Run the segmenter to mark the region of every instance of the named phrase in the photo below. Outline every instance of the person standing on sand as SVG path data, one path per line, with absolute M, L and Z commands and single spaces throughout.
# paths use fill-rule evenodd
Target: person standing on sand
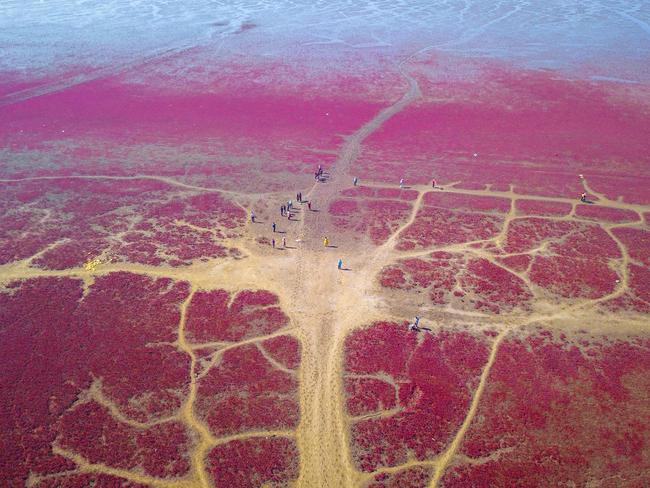
M 309 201 L 308 204 L 308 210 L 310 211 L 312 210 L 311 205 L 311 201 Z
M 329 241 L 327 237 L 325 236 L 323 239 L 323 241 L 324 247 L 328 247 L 329 245 Z
M 432 188 L 436 188 L 436 181 L 434 178 L 432 181 Z
M 340 271 L 342 268 L 342 259 L 340 258 L 338 260 L 337 267 Z
M 282 240 L 282 244 L 283 248 L 287 249 L 286 248 L 286 237 L 283 236 Z
M 272 228 L 274 234 L 276 231 L 276 223 L 274 222 L 272 224 Z
M 254 223 L 255 221 L 255 215 L 253 211 L 251 209 L 250 216 L 251 222 Z
M 275 246 L 276 242 L 275 244 L 275 239 L 272 239 L 272 246 L 275 250 Z
M 585 192 L 584 192 L 581 194 L 580 201 L 584 203 L 585 201 L 586 203 L 586 200 L 587 196 Z
M 358 179 L 359 178 L 355 177 L 353 179 L 353 186 L 355 186 L 356 187 L 358 183 Z
M 400 188 L 403 188 L 404 184 L 404 179 L 402 178 L 399 183 Z
M 288 211 L 291 211 L 292 209 L 292 200 L 289 200 L 287 206 Z
M 285 207 L 286 206 L 282 205 L 281 204 L 280 211 L 281 216 L 284 216 L 285 211 Z

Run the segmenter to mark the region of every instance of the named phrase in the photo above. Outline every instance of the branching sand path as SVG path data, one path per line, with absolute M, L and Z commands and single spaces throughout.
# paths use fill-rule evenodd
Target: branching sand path
M 469 244 L 503 244 L 510 221 L 526 216 L 515 214 L 515 201 L 528 199 L 570 203 L 574 210 L 567 216 L 547 219 L 593 222 L 575 217 L 575 199 L 522 195 L 512 191 L 466 190 L 445 184 L 444 191 L 459 194 L 503 197 L 512 201 L 501 232 L 491 239 L 444 246 L 411 252 L 397 252 L 395 248 L 402 232 L 414 222 L 431 187 L 413 186 L 418 193 L 408 219 L 379 247 L 359 249 L 337 243 L 334 235 L 329 236 L 332 246 L 325 248 L 322 243 L 323 232 L 330 224 L 326 209 L 343 189 L 351 186 L 350 167 L 360 155 L 364 140 L 386 121 L 421 96 L 416 81 L 406 73 L 402 73 L 408 84 L 404 95 L 346 138 L 326 183 L 317 183 L 303 195 L 316 203 L 317 211 L 310 212 L 302 204 L 298 221 L 287 224 L 291 245 L 297 237 L 296 245 L 282 252 L 270 252 L 251 242 L 253 227 L 249 224 L 243 237 L 227 241 L 242 251 L 243 259 L 225 261 L 218 259 L 179 268 L 107 262 L 90 271 L 79 268 L 53 271 L 31 267 L 34 257 L 0 267 L 0 282 L 42 276 L 80 277 L 88 288 L 96 276 L 118 271 L 124 271 L 190 282 L 191 292 L 181 306 L 176 346 L 189 356 L 188 393 L 178 413 L 167 420 L 181 421 L 193 434 L 195 443 L 190 455 L 191 469 L 185 478 L 164 480 L 99 464 L 92 464 L 77 454 L 53 445 L 54 451 L 76 463 L 78 473 L 105 473 L 157 487 L 197 487 L 222 486 L 218 480 L 211 480 L 205 457 L 214 446 L 233 440 L 274 435 L 295 438 L 300 455 L 297 485 L 304 488 L 358 486 L 371 480 L 375 473 L 361 473 L 354 465 L 350 448 L 350 425 L 357 419 L 347 416 L 343 388 L 345 339 L 354 329 L 378 320 L 401 320 L 377 292 L 377 276 L 385 266 L 405 257 L 423 256 L 435 249 L 449 250 L 487 259 L 495 265 L 500 265 L 487 250 Z M 215 437 L 195 412 L 198 382 L 226 350 L 248 344 L 258 344 L 277 335 L 293 335 L 303 344 L 299 378 L 300 421 L 296 431 L 254 431 L 221 438 Z M 621 257 L 615 265 L 620 282 L 612 293 L 595 300 L 577 300 L 569 305 L 555 306 L 546 313 L 503 313 L 497 320 L 482 313 L 445 309 L 444 313 L 455 314 L 463 320 L 488 320 L 499 328 L 464 420 L 449 445 L 436 459 L 410 460 L 404 465 L 379 468 L 377 472 L 394 473 L 411 466 L 425 466 L 434 470 L 430 486 L 435 487 L 454 460 L 462 457 L 458 451 L 475 415 L 502 340 L 517 327 L 559 319 L 580 318 L 591 308 L 627 292 L 630 256 L 626 246 L 611 230 L 617 227 L 644 226 L 643 213 L 650 211 L 650 207 L 610 200 L 597 194 L 601 206 L 635 211 L 640 220 L 634 222 L 599 224 L 618 245 Z M 229 343 L 192 344 L 185 338 L 185 314 L 193 292 L 219 288 L 233 293 L 245 289 L 266 289 L 278 295 L 281 306 L 291 319 L 288 326 L 270 335 Z M 191 191 L 220 193 L 230 197 L 244 208 L 255 196 L 186 184 L 167 177 L 148 175 L 123 176 L 88 175 L 80 176 L 23 178 L 15 180 L 3 179 L 0 183 L 71 178 L 116 180 L 149 179 Z M 126 417 L 101 394 L 101 383 L 96 383 L 86 395 L 105 406 L 116 420 L 137 428 L 149 427 Z M 215 352 L 206 370 L 198 371 L 196 349 L 214 346 Z M 527 273 L 517 273 L 519 277 L 535 292 Z M 287 373 L 295 374 L 275 362 L 261 350 L 271 364 Z M 627 318 L 635 327 L 643 328 L 643 319 Z M 364 183 L 368 186 L 395 188 L 392 184 Z M 336 270 L 337 258 L 342 258 L 346 270 Z M 542 243 L 529 254 L 545 250 Z M 30 480 L 34 483 L 57 474 Z M 391 416 L 397 410 L 378 413 Z
M 296 255 L 297 280 L 292 299 L 293 304 L 301 303 L 303 308 L 295 311 L 297 320 L 304 332 L 303 353 L 300 382 L 301 402 L 301 421 L 297 436 L 301 457 L 299 486 L 339 487 L 357 485 L 361 476 L 355 469 L 350 456 L 347 421 L 344 414 L 342 379 L 343 343 L 349 331 L 371 319 L 380 319 L 381 315 L 370 291 L 373 287 L 375 275 L 352 249 L 323 248 L 321 242 L 325 216 L 323 212 L 307 212 L 302 220 L 298 238 L 305 243 Z M 363 141 L 387 120 L 421 95 L 414 79 L 406 75 L 408 90 L 400 100 L 380 112 L 356 132 L 347 138 L 326 184 L 317 183 L 305 196 L 318 202 L 322 210 L 344 188 L 349 187 L 351 179 L 349 168 L 359 155 Z M 339 256 L 353 272 L 339 271 L 334 267 Z

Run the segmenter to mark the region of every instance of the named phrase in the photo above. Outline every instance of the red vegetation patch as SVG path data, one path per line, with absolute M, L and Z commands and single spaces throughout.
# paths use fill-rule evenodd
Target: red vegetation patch
M 606 207 L 598 205 L 576 205 L 576 216 L 593 220 L 598 221 L 614 222 L 618 223 L 638 221 L 640 218 L 638 214 L 634 211 L 610 207 Z
M 434 334 L 425 334 L 419 344 L 417 333 L 407 331 L 405 325 L 382 322 L 368 328 L 357 331 L 347 338 L 345 348 L 345 370 L 347 374 L 388 375 L 399 386 L 398 403 L 401 411 L 384 417 L 357 421 L 352 426 L 353 459 L 361 471 L 372 471 L 384 466 L 394 466 L 405 462 L 411 456 L 419 460 L 430 459 L 441 452 L 451 439 L 461 423 L 487 356 L 487 348 L 483 340 L 465 333 L 442 332 Z M 366 404 L 355 407 L 363 411 L 374 411 L 377 399 L 369 394 Z M 354 403 L 365 399 L 357 396 Z
M 548 257 L 544 256 L 539 256 L 534 259 L 530 272 L 530 278 L 532 282 L 550 292 L 565 298 L 584 298 L 595 299 L 611 293 L 615 288 L 618 275 L 602 261 L 585 259 L 574 259 L 561 256 Z
M 274 332 L 287 324 L 288 318 L 277 305 L 278 301 L 276 296 L 265 290 L 239 292 L 232 300 L 230 294 L 224 290 L 214 290 L 212 291 L 197 291 L 193 296 L 187 310 L 186 331 L 188 339 L 192 342 L 237 341 Z
M 516 253 L 534 251 L 533 263 L 530 269 L 530 278 L 532 282 L 553 294 L 568 298 L 598 298 L 613 292 L 618 275 L 610 266 L 610 261 L 621 258 L 620 250 L 609 234 L 598 225 L 579 222 L 557 221 L 534 217 L 516 219 L 510 223 L 504 248 L 507 252 Z
M 262 486 L 269 486 L 274 487 L 285 486 L 298 476 L 298 451 L 294 441 L 286 438 L 278 438 L 256 437 L 244 440 L 237 440 L 218 446 L 211 450 L 208 456 L 208 468 L 213 478 L 221 485 L 234 488 L 252 488 Z
M 517 254 L 501 258 L 497 258 L 497 262 L 498 261 L 507 267 L 515 271 L 519 272 L 523 272 L 527 270 L 529 265 L 532 260 L 532 256 L 527 254 Z
M 335 216 L 349 216 L 355 214 L 359 212 L 358 204 L 355 200 L 339 199 L 331 203 L 329 207 L 329 213 Z
M 201 49 L 149 64 L 149 74 L 139 73 L 137 84 L 118 76 L 92 80 L 0 108 L 0 144 L 34 152 L 47 151 L 57 164 L 40 170 L 45 174 L 151 174 L 176 177 L 185 182 L 248 190 L 279 189 L 288 174 L 306 174 L 315 162 L 331 162 L 344 134 L 352 132 L 375 114 L 383 105 L 380 101 L 369 101 L 358 95 L 342 97 L 340 91 L 333 95 L 323 93 L 328 88 L 321 83 L 307 82 L 299 72 L 300 88 L 287 89 L 286 73 L 296 68 L 264 61 L 252 68 L 249 62 L 239 66 L 220 61 L 217 77 L 202 85 L 189 87 L 187 64 L 173 66 L 178 59 L 201 63 L 203 76 L 207 59 L 193 59 Z M 24 165 L 4 172 L 15 176 L 32 176 Z M 184 72 L 183 79 L 169 80 L 169 71 Z M 160 81 L 161 71 L 145 84 L 140 77 L 151 78 L 156 69 L 163 71 L 165 83 Z M 368 85 L 366 81 L 354 83 L 357 90 Z M 263 173 L 265 178 L 250 178 L 250 174 Z M 186 164 L 190 153 L 192 164 Z
M 498 235 L 504 220 L 503 216 L 471 212 L 464 213 L 441 208 L 429 207 L 424 206 L 418 212 L 415 221 L 400 234 L 400 239 L 397 249 L 406 250 L 417 248 L 424 248 L 432 246 L 486 240 Z
M 509 253 L 518 253 L 530 251 L 538 247 L 545 241 L 550 241 L 560 238 L 584 228 L 583 224 L 573 222 L 550 220 L 537 217 L 529 218 L 518 218 L 511 221 L 508 228 L 504 250 Z
M 148 475 L 162 478 L 182 476 L 188 472 L 190 467 L 189 460 L 185 454 L 189 449 L 189 437 L 183 425 L 176 422 L 169 422 L 152 426 L 146 429 L 138 429 L 122 423 L 112 417 L 109 411 L 95 402 L 87 402 L 65 412 L 60 421 L 60 435 L 56 443 L 64 449 L 69 450 L 80 455 L 91 463 L 105 464 L 112 467 L 131 470 L 141 466 Z
M 627 288 L 624 294 L 606 302 L 605 307 L 614 311 L 619 311 L 623 310 L 630 311 L 634 310 L 643 313 L 650 313 L 650 269 L 647 267 L 630 264 L 628 268 L 629 272 L 629 279 Z
M 560 79 L 553 71 L 513 69 L 488 60 L 460 82 L 456 79 L 419 80 L 424 96 L 389 119 L 364 142 L 364 152 L 352 170 L 361 177 L 381 178 L 387 181 L 398 181 L 402 176 L 410 182 L 428 183 L 433 176 L 440 182 L 459 182 L 464 187 L 481 187 L 488 183 L 502 188 L 512 183 L 516 193 L 577 198 L 583 189 L 577 174 L 593 171 L 604 176 L 588 179 L 595 191 L 603 191 L 615 200 L 620 193 L 626 200 L 649 203 L 648 182 L 642 170 L 638 183 L 631 177 L 618 179 L 616 175 L 637 174 L 649 161 L 646 142 L 649 117 L 645 100 L 621 102 L 611 85 L 589 81 Z
M 363 186 L 359 186 L 346 189 L 341 192 L 341 195 L 346 197 L 369 198 L 391 199 L 395 199 L 411 201 L 415 200 L 419 193 L 415 190 L 396 188 L 379 188 Z
M 643 229 L 622 227 L 623 228 L 614 228 L 612 231 L 623 244 L 626 247 L 631 258 L 646 266 L 650 266 L 650 230 Z
M 397 249 L 405 250 L 436 245 L 459 243 L 485 240 L 495 237 L 499 232 L 504 219 L 504 214 L 508 212 L 511 204 L 508 198 L 468 195 L 450 193 L 430 192 L 424 195 L 424 206 L 419 210 L 414 222 L 401 233 Z
M 535 257 L 530 272 L 530 278 L 532 282 L 555 294 L 568 298 L 599 298 L 613 291 L 618 277 L 617 273 L 609 266 L 609 260 L 620 258 L 620 252 L 614 240 L 601 228 L 597 226 L 584 226 L 573 231 L 562 239 L 550 244 L 548 249 L 554 254 L 550 256 L 541 255 Z
M 37 475 L 73 470 L 73 464 L 52 453 L 50 446 L 59 439 L 70 450 L 115 466 L 136 465 L 149 472 L 173 477 L 187 469 L 186 453 L 183 448 L 189 442 L 186 434 L 174 423 L 165 423 L 136 433 L 129 427 L 107 416 L 106 410 L 90 401 L 69 409 L 96 380 L 103 396 L 125 416 L 139 422 L 150 422 L 176 413 L 187 390 L 190 360 L 173 345 L 180 317 L 179 305 L 188 294 L 188 284 L 127 273 L 113 273 L 97 277 L 84 297 L 81 281 L 61 278 L 41 278 L 12 282 L 0 296 L 0 353 L 3 358 L 0 368 L 0 390 L 7 393 L 0 398 L 0 464 L 4 479 L 15 485 L 23 484 L 30 471 Z M 168 441 L 182 448 L 167 451 Z
M 49 269 L 63 269 L 80 266 L 86 261 L 104 253 L 111 261 L 127 261 L 152 265 L 168 264 L 174 266 L 189 264 L 194 260 L 223 257 L 236 252 L 221 245 L 225 238 L 237 236 L 245 216 L 243 210 L 216 193 L 204 194 L 188 191 L 180 191 L 165 183 L 139 179 L 120 181 L 100 180 L 63 179 L 5 184 L 5 191 L 0 192 L 0 230 L 8 236 L 6 242 L 0 243 L 0 264 L 28 258 L 42 251 L 32 264 Z
M 418 258 L 406 259 L 384 269 L 380 276 L 381 286 L 405 290 L 416 288 L 429 290 L 431 301 L 435 304 L 442 305 L 453 302 L 458 306 L 472 303 L 474 308 L 498 313 L 503 310 L 511 310 L 516 307 L 526 307 L 532 296 L 523 280 L 507 270 L 485 259 L 467 258 L 458 253 L 435 252 L 426 258 Z
M 650 204 L 650 177 L 638 175 L 632 176 L 623 176 L 619 175 L 613 176 L 593 176 L 589 175 L 588 179 L 590 185 L 594 191 L 604 194 L 608 199 L 615 200 L 621 198 L 628 203 L 644 204 L 645 205 Z
M 492 263 L 486 259 L 480 258 L 467 261 L 466 271 L 460 280 L 460 284 L 463 290 L 478 297 L 474 304 L 477 309 L 486 308 L 497 314 L 502 309 L 510 310 L 515 307 L 524 305 L 533 297 L 524 281 L 517 276 L 503 268 Z
M 197 413 L 206 420 L 212 432 L 218 436 L 229 435 L 249 430 L 294 428 L 297 424 L 299 415 L 297 396 L 297 382 L 295 376 L 275 368 L 262 354 L 255 345 L 247 345 L 224 351 L 213 367 L 205 372 L 199 382 L 196 406 Z
M 471 195 L 460 194 L 456 193 L 436 192 L 431 191 L 425 194 L 423 201 L 425 205 L 460 211 L 492 213 L 507 213 L 510 209 L 511 203 L 510 199 L 498 197 Z
M 350 229 L 358 233 L 367 233 L 373 243 L 378 244 L 382 243 L 394 232 L 399 228 L 400 223 L 407 219 L 411 211 L 411 204 L 402 200 L 389 200 L 381 199 L 359 200 L 337 199 L 330 205 L 329 211 L 334 217 L 333 221 L 337 227 Z
M 650 269 L 647 267 L 631 264 L 629 267 L 629 274 L 630 272 L 628 287 L 631 293 L 632 293 L 640 300 L 644 301 L 646 305 L 643 310 L 647 312 L 650 307 Z
M 300 353 L 301 349 L 299 341 L 295 338 L 291 336 L 278 336 L 264 341 L 261 345 L 268 354 L 275 360 L 279 362 L 284 366 L 290 369 L 296 369 L 300 363 Z
M 516 201 L 516 210 L 518 215 L 529 216 L 564 216 L 569 214 L 572 208 L 571 204 L 567 203 L 550 201 L 520 199 Z
M 522 486 L 584 486 L 594 479 L 616 478 L 616 484 L 606 486 L 645 486 L 649 482 L 650 454 L 645 447 L 650 441 L 650 428 L 645 420 L 650 414 L 648 395 L 650 388 L 650 343 L 642 338 L 634 343 L 619 341 L 604 343 L 593 341 L 581 349 L 539 334 L 525 339 L 510 339 L 502 342 L 491 370 L 477 412 L 460 448 L 462 453 L 481 462 L 473 463 L 459 463 L 448 470 L 443 479 L 442 487 L 509 486 L 514 478 Z
M 118 477 L 104 474 L 94 473 L 80 474 L 63 475 L 45 479 L 37 482 L 34 486 L 37 488 L 87 488 L 91 486 L 94 488 L 113 488 L 117 487 L 124 488 L 147 488 L 150 486 L 134 482 Z
M 349 377 L 345 379 L 346 406 L 350 415 L 355 416 L 371 413 L 381 410 L 389 409 L 394 407 L 396 403 L 396 390 L 395 386 L 385 380 L 369 377 Z
M 367 488 L 421 488 L 428 485 L 432 474 L 432 468 L 421 466 L 416 467 L 405 469 L 392 474 L 384 473 L 380 473 L 374 477 L 374 481 L 367 485 Z

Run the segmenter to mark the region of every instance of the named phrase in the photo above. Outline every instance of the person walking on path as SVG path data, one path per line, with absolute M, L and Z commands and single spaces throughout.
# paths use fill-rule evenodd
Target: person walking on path
M 280 208 L 280 212 L 281 216 L 284 216 L 284 211 L 285 209 L 284 205 L 281 205 Z
M 415 316 L 415 320 L 414 323 L 417 328 L 419 326 L 420 318 L 419 316 Z
M 285 250 L 286 248 L 286 237 L 283 236 L 282 239 L 282 245 Z
M 355 186 L 356 187 L 358 183 L 358 179 L 359 178 L 355 177 L 353 179 L 353 186 Z
M 432 188 L 436 188 L 436 181 L 434 178 L 432 181 Z
M 272 246 L 275 250 L 275 245 L 276 243 L 274 237 L 271 242 L 272 242 Z
M 272 224 L 273 233 L 277 232 L 276 231 L 276 224 L 274 221 Z
M 311 211 L 312 209 L 311 205 L 311 201 L 308 201 L 307 206 L 308 204 L 308 210 Z
M 403 188 L 404 186 L 404 179 L 402 178 L 399 183 L 400 188 Z
M 340 271 L 342 268 L 342 259 L 340 258 L 338 260 L 337 267 Z
M 287 206 L 287 210 L 290 211 L 292 210 L 292 200 L 289 200 Z
M 585 201 L 586 203 L 587 196 L 585 192 L 584 192 L 581 194 L 580 201 L 584 203 Z
M 323 241 L 324 247 L 328 247 L 329 245 L 329 241 L 326 235 L 323 239 Z
M 255 215 L 253 211 L 251 209 L 250 216 L 251 222 L 254 223 L 255 221 Z

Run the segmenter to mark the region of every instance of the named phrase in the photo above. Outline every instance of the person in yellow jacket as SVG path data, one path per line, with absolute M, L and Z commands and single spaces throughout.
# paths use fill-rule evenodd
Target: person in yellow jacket
M 329 243 L 329 241 L 327 237 L 325 236 L 323 239 L 323 241 L 324 247 L 328 247 Z

